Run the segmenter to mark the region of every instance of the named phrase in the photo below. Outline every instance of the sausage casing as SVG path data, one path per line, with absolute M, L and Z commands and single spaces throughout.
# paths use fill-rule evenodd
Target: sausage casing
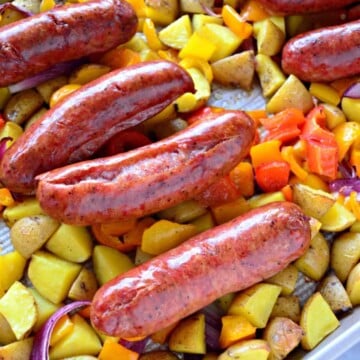
M 302 255 L 309 246 L 310 238 L 310 227 L 308 219 L 296 204 L 284 202 L 279 202 L 255 209 L 229 222 L 202 233 L 175 248 L 152 259 L 112 280 L 100 288 L 93 299 L 91 310 L 91 319 L 94 326 L 108 335 L 124 337 L 146 336 L 171 324 L 202 308 L 224 294 L 244 289 L 271 276 L 285 268 L 289 263 Z
M 295 75 L 303 81 L 316 82 L 327 82 L 360 73 L 360 20 L 348 23 L 324 28 L 307 32 L 299 35 L 288 41 L 283 48 L 282 59 L 282 68 L 286 73 Z
M 141 63 L 112 72 L 80 88 L 48 111 L 17 140 L 5 153 L 0 165 L 0 179 L 4 185 L 14 192 L 25 193 L 32 193 L 35 188 L 35 176 L 48 170 L 89 158 L 94 153 L 115 134 L 120 131 L 138 124 L 159 112 L 185 92 L 194 92 L 194 85 L 192 79 L 184 69 L 174 63 L 166 61 L 155 61 Z
M 0 86 L 7 86 L 40 72 L 60 62 L 76 59 L 95 53 L 108 50 L 131 39 L 137 29 L 137 17 L 132 7 L 125 0 L 103 0 L 97 1 L 93 0 L 69 6 L 60 6 L 48 11 L 17 21 L 1 28 L 0 33 Z
M 288 15 L 295 14 L 312 13 L 326 11 L 334 9 L 339 9 L 351 4 L 355 3 L 359 0 L 258 0 L 269 9 L 274 12 Z
M 226 174 L 242 159 L 247 155 L 255 135 L 255 123 L 242 111 L 225 111 L 203 121 L 199 121 L 171 137 L 134 150 L 109 157 L 86 161 L 53 170 L 38 176 L 37 196 L 43 209 L 51 216 L 64 222 L 80 225 L 116 221 L 120 219 L 139 217 L 162 210 L 192 197 L 205 189 L 216 180 Z

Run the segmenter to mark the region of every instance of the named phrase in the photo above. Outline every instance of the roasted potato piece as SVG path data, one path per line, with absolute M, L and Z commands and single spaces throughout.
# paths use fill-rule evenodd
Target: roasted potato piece
M 329 266 L 330 260 L 330 251 L 328 243 L 325 238 L 321 233 L 317 233 L 311 240 L 309 249 L 301 257 L 296 260 L 294 264 L 300 271 L 313 280 L 318 281 L 323 277 Z
M 218 360 L 231 360 L 246 359 L 267 360 L 269 356 L 271 350 L 269 344 L 264 340 L 256 339 L 251 340 L 245 340 L 231 346 L 225 351 L 219 355 Z
M 6 345 L 16 341 L 16 337 L 9 323 L 4 316 L 0 313 L 0 345 Z
M 179 10 L 179 4 L 178 0 L 145 0 L 145 16 L 151 19 L 158 25 L 167 25 L 173 22 L 176 18 L 178 14 Z
M 352 308 L 352 304 L 346 291 L 342 283 L 335 274 L 330 274 L 323 279 L 320 284 L 318 290 L 330 306 L 334 313 L 342 312 L 346 312 Z
M 30 357 L 33 345 L 33 337 L 31 337 L 26 339 L 14 342 L 5 346 L 0 347 L 0 358 L 3 360 L 26 360 L 30 359 Z
M 95 294 L 98 288 L 97 280 L 94 273 L 90 270 L 85 267 L 83 267 L 76 279 L 74 281 L 69 291 L 68 296 L 70 299 L 78 301 L 85 300 L 91 300 Z
M 337 328 L 340 324 L 339 320 L 338 320 L 328 304 L 320 293 L 316 292 L 307 300 L 301 314 L 300 325 L 305 333 L 301 341 L 302 347 L 306 350 L 310 350 L 320 343 L 323 339 Z
M 11 227 L 13 226 L 15 222 L 24 217 L 36 215 L 44 215 L 44 213 L 40 206 L 39 202 L 34 198 L 28 198 L 23 201 L 18 203 L 13 206 L 6 207 L 3 212 L 3 219 L 8 226 Z
M 159 31 L 159 38 L 162 43 L 168 46 L 179 50 L 183 48 L 186 44 L 190 37 L 192 33 L 192 28 L 190 16 L 187 14 L 183 15 L 173 22 Z
M 298 297 L 294 295 L 289 295 L 291 296 L 279 296 L 273 308 L 270 318 L 280 317 L 284 317 L 288 318 L 297 323 L 299 323 L 300 319 L 301 311 L 300 301 Z
M 292 186 L 293 192 L 293 201 L 301 207 L 305 214 L 316 219 L 320 220 L 327 212 L 336 201 L 334 197 L 330 194 L 322 190 L 314 189 L 309 186 L 298 183 Z
M 205 13 L 204 6 L 203 8 L 204 5 L 210 8 L 214 6 L 215 1 L 213 0 L 207 0 L 203 1 L 197 0 L 180 0 L 180 8 L 182 12 L 193 13 L 199 14 L 201 13 Z
M 264 334 L 264 338 L 270 346 L 271 350 L 269 360 L 279 360 L 283 359 L 294 349 L 299 345 L 301 340 L 304 333 L 303 329 L 297 324 L 291 320 L 287 318 L 280 317 L 276 317 L 271 320 L 265 329 Z
M 319 219 L 322 225 L 321 229 L 325 231 L 338 232 L 345 230 L 350 227 L 354 222 L 355 224 L 356 219 L 355 215 L 343 205 L 336 201 L 332 206 L 321 219 Z
M 255 326 L 259 328 L 264 328 L 266 325 L 272 311 L 274 305 L 281 291 L 281 287 L 273 284 L 259 283 L 243 291 L 236 295 L 231 304 L 228 313 L 231 315 L 243 315 Z
M 289 266 L 284 269 L 284 270 L 269 278 L 265 281 L 276 285 L 277 285 L 281 286 L 282 290 L 281 291 L 281 295 L 289 295 L 294 291 L 298 278 L 299 271 L 298 270 L 294 265 L 290 264 Z
M 36 215 L 25 217 L 17 221 L 10 230 L 10 235 L 11 241 L 15 249 L 25 258 L 30 258 L 33 253 L 42 247 L 59 226 L 59 222 L 46 215 Z
M 345 282 L 351 270 L 357 263 L 360 259 L 360 233 L 350 232 L 346 232 L 336 237 L 332 245 L 331 252 L 331 267 L 341 282 Z
M 0 299 L 0 312 L 5 318 L 9 324 L 17 340 L 22 340 L 29 334 L 36 322 L 37 318 L 37 310 L 34 297 L 30 291 L 20 281 L 16 281 Z
M 43 104 L 43 99 L 37 91 L 32 89 L 28 89 L 21 92 L 14 94 L 6 104 L 4 110 L 4 116 L 6 120 L 15 122 L 20 125 L 24 123 L 28 119 L 38 110 L 40 109 Z
M 142 354 L 139 358 L 139 360 L 176 360 L 180 359 L 173 353 L 168 351 L 152 351 Z
M 213 72 L 214 80 L 220 84 L 227 86 L 237 87 L 237 86 L 246 90 L 250 90 L 252 86 L 254 80 L 255 68 L 255 59 L 253 50 L 248 50 L 223 58 L 212 63 L 211 66 Z
M 43 99 L 47 104 L 49 104 L 51 97 L 54 92 L 62 87 L 67 84 L 67 77 L 65 76 L 60 76 L 53 79 L 51 79 L 40 84 L 36 87 L 37 91 L 39 92 Z
M 349 274 L 346 284 L 346 290 L 349 296 L 351 302 L 354 306 L 360 304 L 360 263 L 359 263 L 354 267 L 353 267 Z
M 172 332 L 169 339 L 168 344 L 171 351 L 187 353 L 202 354 L 206 354 L 205 327 L 205 314 L 195 314 L 181 321 Z

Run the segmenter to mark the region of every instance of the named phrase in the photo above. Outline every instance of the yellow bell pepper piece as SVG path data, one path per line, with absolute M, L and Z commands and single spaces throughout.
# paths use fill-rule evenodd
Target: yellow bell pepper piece
M 349 98 L 347 97 L 343 97 L 341 102 L 341 106 L 342 110 L 349 121 L 353 121 L 360 122 L 360 99 Z
M 143 32 L 147 40 L 148 45 L 151 49 L 156 51 L 161 50 L 166 48 L 160 40 L 154 23 L 151 19 L 147 18 L 144 20 L 143 27 Z
M 250 150 L 250 155 L 253 167 L 255 168 L 260 165 L 269 162 L 278 161 L 282 161 L 283 159 L 281 155 L 280 149 L 281 141 L 277 140 L 271 140 L 252 146 Z
M 291 171 L 302 181 L 303 181 L 307 178 L 308 174 L 308 173 L 301 165 L 299 161 L 296 157 L 294 153 L 294 148 L 291 146 L 286 146 L 282 148 L 281 153 L 282 159 L 286 161 L 290 166 Z
M 239 13 L 232 7 L 229 5 L 223 5 L 221 14 L 223 18 L 224 24 L 228 27 L 237 35 L 242 39 L 245 39 L 251 36 L 253 29 L 251 24 L 243 20 Z
M 49 101 L 50 108 L 52 107 L 60 101 L 64 99 L 65 97 L 69 95 L 73 92 L 79 89 L 82 86 L 79 84 L 68 84 L 63 86 L 57 90 L 51 95 L 50 102 Z
M 133 8 L 138 18 L 145 17 L 146 15 L 146 8 L 145 1 L 143 0 L 126 0 Z
M 0 191 L 0 205 L 5 206 L 13 206 L 15 203 L 15 201 L 9 189 L 5 188 L 1 188 Z
M 56 2 L 53 0 L 42 0 L 40 4 L 40 12 L 45 12 L 49 10 L 50 10 L 56 6 Z
M 198 32 L 194 32 L 191 36 L 186 44 L 179 53 L 179 58 L 183 59 L 187 57 L 193 57 L 202 59 L 207 62 L 213 55 L 216 50 L 216 45 L 210 40 L 204 37 L 199 35 Z
M 107 66 L 98 64 L 86 64 L 75 71 L 70 75 L 69 80 L 69 84 L 76 84 L 83 85 L 104 75 L 110 72 L 111 68 Z
M 330 86 L 326 84 L 320 83 L 311 83 L 309 90 L 310 94 L 317 98 L 321 101 L 335 106 L 339 104 L 340 102 L 340 96 L 336 90 Z
M 356 168 L 357 177 L 358 176 L 360 176 L 360 138 L 356 139 L 358 140 L 355 140 L 351 148 L 350 157 L 350 164 Z
M 55 325 L 51 335 L 50 341 L 50 345 L 52 346 L 62 338 L 68 334 L 72 331 L 74 327 L 73 323 L 68 315 L 64 315 L 59 319 Z
M 179 65 L 185 68 L 185 69 L 194 68 L 192 67 L 199 69 L 203 74 L 206 78 L 209 83 L 213 82 L 213 73 L 212 68 L 208 62 L 202 59 L 198 58 L 191 57 L 187 57 L 185 58 L 179 62 Z
M 332 131 L 335 135 L 335 139 L 338 145 L 339 157 L 339 162 L 343 159 L 353 143 L 358 139 L 360 139 L 360 123 L 352 121 L 342 123 L 335 127 Z

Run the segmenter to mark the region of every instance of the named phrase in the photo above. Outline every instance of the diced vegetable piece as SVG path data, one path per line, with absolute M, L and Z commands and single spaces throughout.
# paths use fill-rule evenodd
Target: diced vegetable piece
M 67 84 L 67 76 L 63 75 L 50 80 L 48 80 L 40 84 L 36 87 L 37 90 L 43 98 L 44 101 L 48 104 L 49 104 L 52 94 L 57 90 L 63 86 Z
M 303 255 L 295 261 L 295 266 L 303 273 L 307 276 L 316 281 L 318 281 L 322 278 L 329 266 L 330 256 L 330 251 L 329 246 L 325 238 L 321 233 L 318 233 L 311 239 L 310 246 L 304 255 Z
M 340 124 L 331 130 L 335 136 L 335 139 L 337 143 L 339 152 L 339 162 L 341 162 L 355 141 L 360 138 L 360 122 L 349 121 Z
M 163 219 L 158 221 L 144 231 L 142 240 L 141 249 L 147 253 L 154 255 L 157 255 L 175 247 L 197 233 L 197 230 L 195 226 L 190 224 L 180 224 Z
M 250 209 L 249 205 L 245 198 L 241 196 L 237 200 L 233 201 L 220 205 L 211 207 L 211 212 L 217 224 L 221 224 L 231 220 L 238 216 L 242 215 Z
M 215 226 L 214 220 L 210 212 L 206 212 L 205 214 L 200 216 L 192 221 L 190 223 L 196 227 L 197 231 L 197 233 L 203 232 L 204 231 L 210 229 Z
M 191 221 L 206 213 L 206 207 L 202 206 L 197 202 L 193 200 L 188 200 L 167 209 L 163 210 L 158 213 L 159 217 L 178 223 L 186 223 Z
M 36 304 L 37 312 L 37 319 L 35 324 L 33 328 L 34 331 L 38 331 L 41 327 L 46 321 L 54 312 L 58 310 L 61 305 L 56 305 L 42 296 L 35 288 L 31 287 L 27 288 L 32 294 L 34 298 Z
M 262 54 L 257 54 L 255 57 L 255 69 L 260 81 L 262 92 L 265 97 L 270 97 L 284 84 L 286 80 L 285 76 L 280 68 L 268 55 Z M 277 112 L 283 110 L 290 106 L 283 106 L 280 110 L 280 106 L 277 111 L 270 111 L 273 112 Z
M 348 295 L 342 283 L 335 274 L 330 274 L 323 279 L 320 284 L 318 290 L 330 306 L 334 313 L 345 312 L 351 309 L 352 305 Z
M 102 245 L 98 245 L 94 247 L 92 256 L 94 271 L 97 279 L 100 285 L 102 285 L 108 281 L 112 279 L 118 275 L 127 271 L 134 267 L 132 260 L 126 255 L 115 249 Z
M 13 225 L 10 231 L 10 236 L 12 244 L 17 251 L 25 258 L 30 258 L 33 253 L 42 247 L 52 234 L 56 231 L 60 224 L 55 220 L 48 216 L 44 215 L 35 215 L 22 218 Z
M 276 92 L 269 101 L 266 106 L 268 112 L 272 113 L 276 113 L 291 107 L 297 108 L 301 110 L 305 113 L 309 111 L 313 106 L 313 100 L 311 95 L 302 82 L 294 75 L 290 75 L 286 80 Z
M 340 324 L 339 320 L 335 316 L 330 307 L 319 292 L 316 292 L 307 300 L 302 311 L 300 322 L 300 325 L 303 329 L 305 333 L 301 341 L 302 347 L 307 350 L 311 350 L 323 340 L 328 335 L 334 331 Z
M 205 314 L 197 314 L 189 317 L 181 321 L 177 326 L 172 332 L 168 341 L 169 349 L 173 351 L 186 353 L 201 354 L 206 354 L 205 327 Z
M 285 269 L 271 277 L 265 280 L 268 282 L 276 285 L 281 286 L 282 290 L 281 291 L 281 295 L 290 295 L 295 289 L 298 278 L 299 272 L 298 274 L 298 270 L 293 264 L 289 264 Z
M 259 207 L 272 202 L 281 201 L 285 201 L 285 198 L 283 192 L 279 191 L 276 192 L 263 194 L 261 194 L 252 196 L 248 201 L 250 208 L 254 208 Z
M 23 128 L 17 124 L 15 123 L 10 121 L 6 121 L 3 127 L 1 127 L 0 134 L 0 139 L 7 138 L 11 138 L 6 143 L 6 149 L 23 134 Z
M 257 49 L 259 54 L 270 56 L 274 56 L 280 52 L 285 41 L 285 33 L 270 19 L 266 19 L 254 23 L 254 34 L 257 41 Z
M 44 213 L 40 206 L 39 202 L 34 198 L 28 198 L 23 201 L 18 203 L 13 206 L 5 208 L 3 214 L 3 218 L 7 225 L 10 227 L 17 221 L 22 218 L 27 216 L 31 216 L 43 214 L 44 216 Z
M 258 339 L 249 340 L 241 341 L 231 346 L 225 351 L 219 355 L 218 360 L 249 360 L 253 359 L 260 360 L 267 360 L 269 356 L 271 350 L 269 344 L 264 340 Z
M 56 255 L 65 260 L 78 263 L 84 262 L 90 258 L 92 251 L 93 244 L 91 236 L 87 228 L 83 227 L 64 224 L 61 224 L 60 226 L 47 242 L 46 245 L 46 249 Z
M 122 360 L 136 360 L 139 358 L 139 354 L 134 351 L 131 350 L 120 344 L 109 339 L 106 339 L 102 348 L 99 354 L 98 359 L 101 360 L 124 359 Z
M 351 270 L 347 279 L 346 286 L 346 290 L 349 296 L 351 302 L 353 306 L 359 305 L 360 303 L 360 265 L 358 262 Z
M 211 65 L 214 76 L 214 80 L 223 85 L 228 86 L 238 86 L 246 90 L 250 90 L 252 86 L 254 78 L 255 70 L 255 61 L 254 54 L 253 50 L 243 51 L 243 52 L 228 56 L 214 62 Z
M 71 321 L 73 322 L 74 326 L 73 330 L 67 335 L 63 337 L 59 341 L 58 340 L 52 348 L 51 346 L 49 353 L 52 360 L 58 359 L 62 359 L 70 356 L 81 355 L 96 355 L 100 352 L 101 348 L 101 344 L 100 340 L 91 326 L 80 316 L 80 315 L 76 314 L 71 317 Z
M 83 85 L 100 77 L 110 72 L 111 68 L 107 66 L 99 64 L 84 64 L 71 73 L 71 74 L 68 81 L 70 84 L 76 84 Z
M 192 25 L 193 31 L 196 31 L 204 25 L 208 23 L 214 23 L 220 25 L 224 24 L 223 23 L 223 21 L 221 17 L 212 16 L 204 14 L 196 13 L 194 13 L 192 17 Z
M 170 352 L 166 351 L 150 351 L 152 352 L 147 352 L 141 355 L 139 359 L 140 360 L 178 360 L 178 357 L 174 354 Z
M 182 12 L 192 13 L 196 13 L 196 14 L 205 12 L 204 6 L 211 9 L 214 5 L 215 1 L 213 0 L 206 0 L 202 1 L 198 0 L 180 0 L 180 8 Z
M 19 280 L 23 277 L 26 264 L 26 259 L 18 252 L 15 250 L 6 254 L 2 254 L 0 257 L 0 297 L 10 288 L 12 284 Z
M 343 97 L 341 103 L 341 107 L 347 119 L 350 121 L 360 122 L 360 99 L 351 98 L 347 97 Z
M 273 318 L 279 317 L 283 317 L 288 318 L 297 323 L 299 323 L 300 319 L 301 312 L 300 301 L 298 297 L 294 295 L 289 295 L 291 296 L 279 296 L 274 306 L 270 317 Z
M 74 329 L 74 325 L 70 318 L 67 314 L 64 314 L 56 323 L 51 334 L 50 342 L 50 346 L 52 346 L 62 338 L 70 333 Z
M 306 185 L 298 183 L 298 184 L 293 185 L 293 201 L 300 206 L 306 215 L 313 217 L 319 220 L 325 215 L 334 204 L 336 200 L 335 200 L 334 196 L 325 191 L 321 190 L 314 189 Z
M 199 30 L 193 33 L 184 47 L 183 47 L 179 53 L 179 58 L 183 59 L 187 57 L 197 57 L 207 61 L 212 57 L 216 50 L 216 45 L 209 39 L 199 34 Z
M 78 275 L 81 269 L 80 265 L 59 258 L 45 251 L 37 251 L 32 256 L 29 264 L 28 273 L 28 277 L 36 289 L 41 295 L 55 304 L 58 304 L 66 298 L 69 290 L 73 282 Z
M 297 324 L 293 321 L 287 318 L 282 317 L 278 317 L 272 319 L 267 326 L 264 332 L 264 338 L 270 346 L 271 350 L 270 360 L 279 360 L 283 359 L 294 349 L 299 345 L 304 333 L 303 329 Z
M 352 268 L 359 262 L 360 258 L 360 233 L 346 232 L 336 237 L 332 245 L 331 252 L 331 267 L 341 282 L 345 282 Z
M 188 14 L 182 16 L 161 30 L 158 35 L 162 43 L 168 46 L 179 50 L 183 48 L 188 41 L 192 33 L 192 27 L 190 17 Z
M 309 90 L 312 95 L 317 98 L 321 101 L 328 104 L 333 105 L 335 106 L 339 104 L 340 100 L 340 97 L 337 91 L 332 87 L 326 84 L 322 83 L 311 83 Z
M 259 283 L 239 293 L 232 302 L 228 312 L 231 315 L 244 315 L 256 328 L 263 328 L 266 326 L 276 300 L 281 292 L 281 287 L 273 284 Z
M 332 206 L 327 212 L 326 214 L 319 219 L 322 225 L 321 229 L 325 231 L 332 231 L 337 232 L 342 231 L 350 227 L 356 220 L 355 215 L 339 202 L 335 202 Z
M 345 114 L 343 112 L 339 107 L 329 104 L 322 104 L 324 111 L 326 115 L 326 127 L 331 130 L 333 129 L 340 124 L 345 122 L 346 120 Z
M 145 13 L 146 17 L 152 19 L 155 24 L 162 25 L 167 25 L 174 21 L 178 14 L 179 10 L 179 5 L 177 0 L 160 0 L 162 1 L 154 0 L 145 0 L 145 6 L 146 4 Z
M 78 301 L 87 300 L 91 300 L 95 294 L 95 293 L 98 288 L 98 284 L 94 272 L 87 268 L 83 267 L 76 279 L 74 281 L 69 291 L 68 296 L 70 299 Z
M 227 348 L 237 342 L 241 340 L 250 339 L 255 337 L 256 328 L 247 318 L 242 315 L 228 315 L 222 317 L 222 326 L 219 341 L 220 347 L 223 349 Z
M 152 334 L 151 337 L 152 341 L 153 341 L 160 344 L 165 344 L 165 343 L 168 339 L 171 333 L 177 326 L 179 322 L 178 321 Z
M 6 345 L 16 341 L 16 337 L 9 323 L 4 316 L 0 313 L 0 345 Z
M 0 358 L 4 360 L 25 360 L 30 359 L 31 351 L 32 351 L 33 337 L 29 337 L 29 338 L 14 342 L 5 346 L 0 347 Z
M 31 292 L 20 282 L 16 281 L 0 299 L 0 312 L 5 318 L 9 324 L 17 340 L 21 340 L 29 334 L 33 327 L 37 319 L 37 310 L 34 298 Z

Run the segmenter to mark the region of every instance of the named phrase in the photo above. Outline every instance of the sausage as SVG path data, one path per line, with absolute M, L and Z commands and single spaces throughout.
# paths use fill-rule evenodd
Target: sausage
M 316 82 L 327 82 L 360 73 L 360 20 L 348 23 L 324 28 L 307 32 L 299 35 L 288 41 L 283 48 L 282 57 L 282 67 L 285 72 L 289 74 L 293 74 L 303 81 Z
M 69 6 L 58 6 L 51 10 L 17 21 L 1 28 L 0 33 L 0 86 L 6 86 L 17 82 L 42 71 L 60 62 L 81 58 L 90 54 L 108 50 L 131 39 L 137 29 L 138 20 L 132 7 L 124 0 L 93 0 Z
M 20 193 L 32 193 L 35 189 L 35 176 L 51 169 L 89 158 L 108 140 L 115 134 L 124 129 L 138 124 L 159 112 L 185 92 L 194 92 L 194 84 L 188 73 L 182 68 L 174 63 L 162 60 L 150 62 L 146 62 L 113 71 L 102 77 L 85 85 L 48 111 L 15 142 L 5 153 L 0 165 L 0 181 L 12 191 Z
M 276 13 L 280 13 L 286 15 L 296 14 L 311 13 L 320 12 L 329 10 L 334 9 L 339 9 L 351 4 L 358 2 L 358 0 L 260 0 L 258 1 L 268 9 Z
M 142 216 L 162 210 L 192 197 L 205 189 L 219 178 L 226 174 L 242 159 L 248 154 L 255 135 L 255 125 L 248 115 L 240 111 L 224 111 L 203 121 L 199 121 L 170 137 L 149 145 L 109 157 L 86 161 L 50 171 L 37 177 L 38 183 L 36 195 L 44 211 L 51 216 L 65 223 L 80 225 L 103 223 Z
M 310 238 L 310 227 L 308 219 L 296 204 L 285 202 L 278 202 L 255 209 L 229 222 L 201 233 L 173 249 L 154 258 L 106 283 L 96 292 L 91 305 L 91 321 L 96 328 L 108 335 L 126 337 L 147 336 L 193 313 L 209 304 L 219 297 L 228 293 L 242 290 L 271 276 L 285 268 L 288 264 L 303 254 L 309 246 Z

